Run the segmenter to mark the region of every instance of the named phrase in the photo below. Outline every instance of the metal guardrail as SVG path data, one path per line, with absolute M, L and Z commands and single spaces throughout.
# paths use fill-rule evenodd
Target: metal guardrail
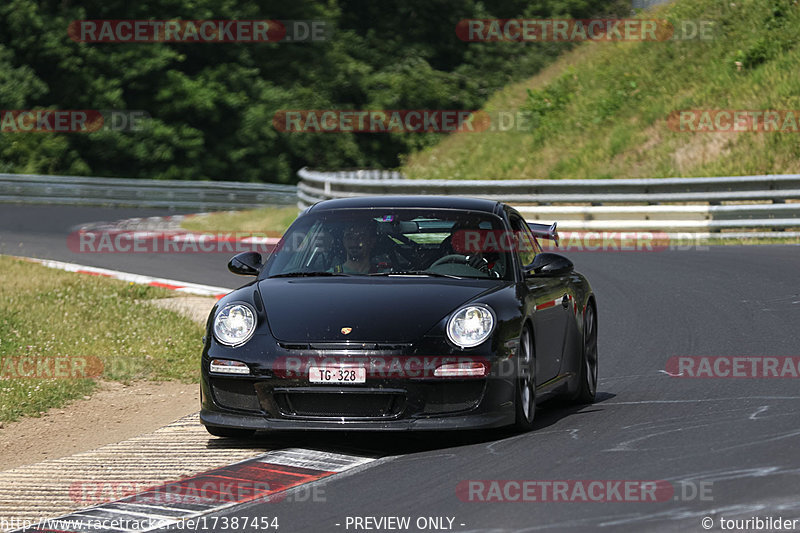
M 293 205 L 297 203 L 296 187 L 289 185 L 210 181 L 155 180 L 10 174 L 0 174 L 0 202 L 15 203 L 59 204 L 148 207 L 163 207 L 201 211 L 210 210 L 224 210 L 261 207 L 265 205 Z
M 394 194 L 408 195 L 425 194 L 468 196 L 499 200 L 515 205 L 529 221 L 547 223 L 558 221 L 560 229 L 570 231 L 644 231 L 717 232 L 733 230 L 763 230 L 776 232 L 776 236 L 797 235 L 783 231 L 790 228 L 800 228 L 800 203 L 792 202 L 800 199 L 800 175 L 775 175 L 695 178 L 563 180 L 410 180 L 397 173 L 389 180 L 372 180 L 368 171 L 338 172 L 334 173 L 313 171 L 305 168 L 299 171 L 298 204 L 301 208 L 325 199 Z
M 252 208 L 268 205 L 297 205 L 302 208 L 325 199 L 394 194 L 410 195 L 427 194 L 482 197 L 511 203 L 521 211 L 529 221 L 547 223 L 558 221 L 559 229 L 569 231 L 656 231 L 707 232 L 718 236 L 741 235 L 743 231 L 759 230 L 758 236 L 794 236 L 799 233 L 785 231 L 800 227 L 800 175 L 778 175 L 694 178 L 563 180 L 409 180 L 396 171 L 368 170 L 320 172 L 304 168 L 299 170 L 299 186 L 234 182 L 210 182 L 5 174 L 0 174 L 0 202 L 151 207 L 165 207 L 198 211 Z
M 707 202 L 713 204 L 728 201 L 769 200 L 780 201 L 789 198 L 800 198 L 800 175 L 777 175 L 697 178 L 560 180 L 407 180 L 398 173 L 393 181 L 369 180 L 366 171 L 338 172 L 319 172 L 304 168 L 297 173 L 301 179 L 297 189 L 315 202 L 325 199 L 377 194 L 432 194 L 472 196 L 509 202 L 545 205 L 563 203 L 589 203 L 595 205 L 614 203 L 639 203 L 654 204 L 674 202 Z

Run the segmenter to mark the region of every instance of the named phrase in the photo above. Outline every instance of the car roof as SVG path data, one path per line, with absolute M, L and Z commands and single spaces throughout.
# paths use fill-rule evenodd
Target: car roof
M 365 196 L 341 199 L 326 200 L 317 203 L 309 208 L 307 212 L 314 212 L 325 210 L 356 208 L 390 208 L 394 207 L 407 208 L 425 208 L 458 209 L 496 213 L 501 203 L 497 201 L 484 199 L 447 196 L 419 195 L 398 195 L 396 196 Z

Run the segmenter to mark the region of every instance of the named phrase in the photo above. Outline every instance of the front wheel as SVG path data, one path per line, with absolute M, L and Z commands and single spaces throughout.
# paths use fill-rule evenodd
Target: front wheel
M 597 321 L 596 315 L 592 304 L 588 304 L 584 317 L 583 338 L 583 350 L 578 379 L 579 379 L 578 388 L 574 401 L 577 404 L 590 404 L 595 402 L 598 377 Z
M 535 360 L 532 339 L 529 331 L 526 327 L 520 339 L 519 360 L 519 371 L 516 381 L 515 407 L 516 411 L 515 428 L 520 431 L 530 431 L 533 427 L 533 422 L 535 417 L 536 405 Z
M 251 430 L 205 425 L 207 432 L 214 436 L 237 439 L 247 439 L 251 437 L 255 434 L 255 431 Z

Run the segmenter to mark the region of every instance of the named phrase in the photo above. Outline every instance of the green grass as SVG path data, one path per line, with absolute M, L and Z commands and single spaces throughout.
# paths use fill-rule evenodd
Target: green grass
M 188 218 L 182 222 L 181 227 L 190 231 L 207 232 L 244 232 L 279 237 L 297 217 L 300 211 L 295 207 L 286 207 L 284 208 L 264 208 L 260 209 L 230 212 L 220 212 Z
M 409 157 L 402 171 L 414 178 L 461 179 L 491 179 L 646 178 L 800 172 L 800 133 L 694 133 L 671 130 L 666 120 L 673 111 L 693 109 L 800 110 L 800 7 L 792 0 L 751 0 L 743 3 L 714 0 L 678 0 L 640 16 L 650 19 L 713 21 L 714 39 L 659 42 L 587 43 L 568 53 L 534 78 L 509 86 L 492 97 L 484 108 L 488 111 L 527 111 L 534 117 L 535 128 L 507 133 L 460 133 L 448 136 L 439 144 Z
M 11 363 L 17 361 L 43 361 L 45 357 L 78 362 L 89 360 L 89 369 L 99 360 L 103 365 L 95 365 L 101 372 L 95 377 L 106 380 L 128 381 L 141 379 L 195 381 L 199 378 L 199 357 L 202 347 L 202 327 L 171 311 L 143 304 L 143 300 L 168 297 L 173 294 L 164 289 L 58 271 L 17 259 L 0 255 L 0 421 L 11 421 L 23 416 L 35 416 L 49 408 L 57 407 L 92 392 L 97 384 L 92 377 L 74 378 L 20 378 Z

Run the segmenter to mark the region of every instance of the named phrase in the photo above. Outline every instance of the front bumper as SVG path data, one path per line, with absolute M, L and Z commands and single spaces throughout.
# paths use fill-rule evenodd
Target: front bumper
M 463 379 L 368 379 L 364 385 L 326 385 L 310 384 L 307 379 L 286 379 L 250 377 L 221 377 L 203 372 L 201 421 L 206 425 L 257 430 L 275 429 L 346 430 L 431 430 L 492 428 L 512 424 L 515 419 L 513 378 L 490 377 Z
M 201 422 L 209 426 L 259 430 L 432 430 L 493 428 L 513 424 L 515 420 L 516 362 L 516 341 L 494 342 L 491 350 L 466 352 L 448 346 L 439 339 L 431 338 L 413 346 L 378 346 L 360 350 L 330 345 L 286 346 L 273 342 L 250 342 L 240 348 L 227 348 L 209 344 L 204 351 L 202 365 Z M 309 383 L 308 368 L 313 362 L 330 361 L 347 365 L 357 364 L 366 368 L 366 383 L 339 385 Z M 433 370 L 446 361 L 480 361 L 488 370 L 488 375 L 480 377 L 435 377 Z M 245 362 L 251 369 L 250 375 L 224 375 L 210 372 L 211 358 L 227 358 Z

